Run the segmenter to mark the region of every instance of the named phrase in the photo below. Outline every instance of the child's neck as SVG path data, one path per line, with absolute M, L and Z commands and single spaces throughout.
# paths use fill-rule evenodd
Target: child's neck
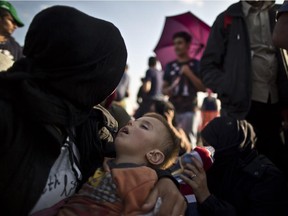
M 126 156 L 128 155 L 123 156 L 119 156 L 117 155 L 114 161 L 116 163 L 114 164 L 119 164 L 128 163 L 140 165 L 147 165 L 147 162 L 139 159 L 140 158 L 137 158 L 134 156 L 135 157 L 131 156 Z

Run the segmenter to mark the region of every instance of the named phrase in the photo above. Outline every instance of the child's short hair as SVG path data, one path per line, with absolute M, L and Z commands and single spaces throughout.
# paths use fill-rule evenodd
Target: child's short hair
M 143 116 L 148 117 L 154 118 L 158 120 L 164 125 L 167 130 L 167 137 L 166 141 L 160 144 L 159 145 L 160 149 L 163 153 L 165 157 L 163 163 L 156 167 L 154 168 L 166 169 L 173 165 L 174 161 L 177 159 L 179 152 L 181 140 L 177 137 L 173 130 L 164 117 L 156 113 L 148 113 Z

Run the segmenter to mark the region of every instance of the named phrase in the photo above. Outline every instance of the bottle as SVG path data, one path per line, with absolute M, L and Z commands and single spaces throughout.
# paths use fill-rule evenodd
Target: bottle
M 185 164 L 189 164 L 189 163 L 193 165 L 194 161 L 193 162 L 192 158 L 196 158 L 201 164 L 204 167 L 205 171 L 212 166 L 213 162 L 214 162 L 213 157 L 215 151 L 213 147 L 209 146 L 205 147 L 196 147 L 195 149 L 188 153 L 186 153 L 180 157 L 179 157 L 177 161 L 170 169 L 171 173 L 176 180 L 180 183 L 182 182 L 180 175 L 183 173 Z M 203 164 L 203 161 L 205 161 L 205 164 Z

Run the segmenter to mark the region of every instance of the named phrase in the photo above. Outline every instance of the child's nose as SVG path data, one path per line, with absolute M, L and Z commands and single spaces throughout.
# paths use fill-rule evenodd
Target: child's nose
M 128 126 L 132 126 L 133 124 L 133 120 L 130 120 L 127 124 Z

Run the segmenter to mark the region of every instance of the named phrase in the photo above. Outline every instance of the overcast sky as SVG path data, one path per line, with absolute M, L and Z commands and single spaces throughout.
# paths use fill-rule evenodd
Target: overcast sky
M 26 27 L 16 30 L 14 36 L 19 43 L 23 45 L 26 32 L 29 25 L 34 15 L 43 9 L 53 5 L 65 5 L 72 6 L 86 13 L 95 17 L 110 21 L 116 25 L 120 30 L 126 43 L 128 50 L 128 55 L 129 73 L 131 80 L 130 90 L 132 94 L 130 102 L 134 104 L 135 99 L 140 83 L 140 77 L 144 76 L 147 66 L 147 61 L 148 57 L 154 54 L 153 50 L 157 43 L 161 34 L 165 19 L 165 17 L 179 14 L 190 11 L 211 26 L 217 15 L 223 11 L 231 4 L 238 1 L 232 0 L 197 0 L 151 1 L 140 1 L 136 0 L 130 1 L 97 1 L 92 1 L 11 1 L 16 8 Z M 282 2 L 281 0 L 276 2 Z

